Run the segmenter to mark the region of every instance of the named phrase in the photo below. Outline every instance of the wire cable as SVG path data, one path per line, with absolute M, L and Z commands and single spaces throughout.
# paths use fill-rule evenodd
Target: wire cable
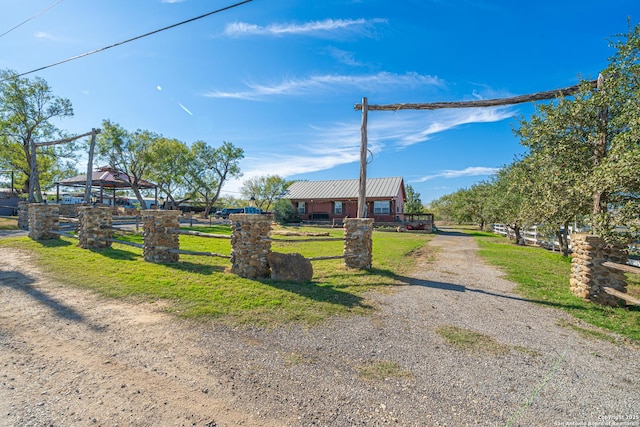
M 75 56 L 29 71 L 11 76 L 0 81 L 0 83 L 26 75 L 30 74 L 68 62 L 116 47 L 157 33 L 183 25 L 209 16 L 215 14 L 222 12 L 253 1 L 254 0 L 245 0 L 213 11 L 181 22 L 146 33 L 123 41 Z
M 7 34 L 33 19 L 37 17 L 58 4 L 64 0 L 59 0 L 44 9 L 29 18 L 22 22 L 5 32 L 1 34 L 0 33 L 0 37 L 2 37 Z

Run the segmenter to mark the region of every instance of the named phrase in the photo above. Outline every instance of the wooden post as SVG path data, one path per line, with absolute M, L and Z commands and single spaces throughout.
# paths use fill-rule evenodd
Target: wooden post
M 368 102 L 367 98 L 365 96 L 362 100 L 362 116 L 361 137 L 360 160 L 360 167 L 359 186 L 358 201 L 357 218 L 365 218 L 366 214 L 366 179 L 367 157 L 367 136 Z
M 88 157 L 87 170 L 87 176 L 84 197 L 84 203 L 89 204 L 91 201 L 92 176 L 93 168 L 93 157 L 97 131 L 94 127 L 91 132 L 91 139 Z
M 608 107 L 605 105 L 600 105 L 598 113 L 598 122 L 596 125 L 596 133 L 599 134 L 594 154 L 596 162 L 600 162 L 607 155 L 607 138 L 608 116 Z M 596 189 L 593 194 L 593 214 L 598 215 L 607 212 L 607 194 L 603 191 Z M 599 74 L 597 81 L 597 89 L 599 92 L 604 91 L 604 85 L 605 79 L 603 75 Z M 597 224 L 600 226 L 603 224 Z

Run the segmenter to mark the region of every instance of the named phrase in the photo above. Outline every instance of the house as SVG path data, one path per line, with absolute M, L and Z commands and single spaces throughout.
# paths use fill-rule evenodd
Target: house
M 359 188 L 359 179 L 349 180 L 307 181 L 296 181 L 283 193 L 282 198 L 289 199 L 300 216 L 302 220 L 324 220 L 341 219 L 346 217 L 357 218 L 357 208 Z M 404 205 L 406 198 L 404 183 L 402 177 L 393 177 L 389 178 L 369 178 L 366 182 L 366 216 L 374 219 L 378 222 L 395 222 L 404 220 Z

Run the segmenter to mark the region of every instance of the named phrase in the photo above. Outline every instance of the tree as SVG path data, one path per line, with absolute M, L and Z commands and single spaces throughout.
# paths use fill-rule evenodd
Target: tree
M 192 154 L 188 147 L 182 142 L 176 139 L 170 139 L 161 137 L 152 141 L 148 149 L 148 156 L 150 164 L 148 175 L 149 179 L 156 184 L 161 191 L 167 196 L 167 203 L 171 208 L 176 207 L 188 200 L 186 182 L 185 177 L 188 172 L 189 166 L 192 160 Z
M 405 213 L 410 214 L 420 214 L 424 212 L 424 208 L 421 201 L 420 197 L 420 193 L 417 193 L 411 185 L 407 185 L 405 188 L 407 198 L 405 203 L 404 208 Z
M 300 220 L 298 213 L 289 199 L 280 199 L 276 201 L 274 208 L 274 219 L 277 223 L 282 224 L 292 223 L 295 222 L 299 222 Z
M 235 147 L 231 142 L 223 142 L 222 146 L 215 148 L 208 146 L 204 141 L 196 141 L 191 148 L 191 161 L 188 167 L 185 180 L 189 189 L 190 196 L 195 199 L 200 199 L 205 205 L 204 216 L 208 216 L 212 207 L 218 198 L 221 190 L 226 181 L 231 178 L 238 178 L 242 175 L 239 166 L 239 162 L 244 156 L 244 151 L 240 148 Z
M 256 207 L 268 212 L 275 199 L 279 196 L 291 185 L 292 181 L 288 181 L 281 177 L 276 175 L 271 176 L 263 176 L 247 179 L 243 184 L 241 190 L 242 195 L 248 199 L 254 198 Z
M 104 119 L 102 131 L 97 138 L 98 157 L 107 162 L 112 168 L 125 174 L 129 177 L 131 187 L 142 209 L 146 209 L 146 204 L 141 192 L 141 185 L 150 172 L 152 164 L 150 150 L 151 145 L 161 136 L 146 130 L 138 130 L 132 133 L 126 130 L 119 125 Z
M 595 91 L 587 82 L 583 83 L 582 90 L 572 98 L 561 98 L 555 103 L 538 106 L 535 114 L 529 121 L 523 120 L 517 133 L 545 175 L 537 180 L 546 184 L 547 190 L 539 200 L 544 206 L 560 205 L 559 196 L 563 197 L 562 209 L 565 220 L 584 212 L 585 200 L 590 200 L 590 220 L 593 232 L 606 238 L 612 238 L 617 225 L 637 226 L 640 215 L 638 203 L 640 192 L 640 179 L 637 172 L 640 166 L 640 24 L 610 44 L 617 50 L 598 80 L 598 87 Z
M 71 143 L 56 146 L 36 147 L 36 143 L 47 142 L 62 138 L 63 134 L 52 122 L 52 120 L 73 116 L 73 111 L 70 101 L 53 95 L 50 87 L 45 80 L 37 77 L 31 80 L 27 78 L 18 78 L 14 72 L 6 70 L 0 72 L 0 145 L 0 168 L 16 170 L 15 180 L 29 193 L 29 202 L 42 201 L 41 188 L 48 186 L 58 179 L 66 177 L 75 172 L 73 164 L 75 144 Z

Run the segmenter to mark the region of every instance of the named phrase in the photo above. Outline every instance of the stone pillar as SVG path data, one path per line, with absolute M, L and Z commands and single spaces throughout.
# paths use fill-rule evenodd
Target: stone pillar
M 372 239 L 374 219 L 370 218 L 344 218 L 344 252 L 345 260 L 344 262 L 347 267 L 361 269 L 370 269 L 372 266 Z
M 59 231 L 59 212 L 57 204 L 33 203 L 28 206 L 29 238 L 36 240 L 56 239 L 60 237 L 56 234 L 52 233 L 52 231 Z
M 152 210 L 142 210 L 144 244 L 143 245 L 143 256 L 145 261 L 159 263 L 177 262 L 180 254 L 168 252 L 167 249 L 179 249 L 179 235 L 167 232 L 172 229 L 179 230 L 179 219 L 180 211 Z
M 83 248 L 88 249 L 111 247 L 112 243 L 103 239 L 111 239 L 113 235 L 112 224 L 112 213 L 110 209 L 105 207 L 81 206 L 77 206 L 78 224 L 78 230 L 79 246 Z
M 231 214 L 230 219 L 232 224 L 231 253 L 231 272 L 239 276 L 246 278 L 270 277 L 270 270 L 267 257 L 271 249 L 271 243 L 268 238 L 273 220 L 273 215 L 243 214 Z
M 29 227 L 28 208 L 29 204 L 25 201 L 20 201 L 17 206 L 18 220 L 18 228 L 26 231 Z
M 573 233 L 572 238 L 573 253 L 571 265 L 570 288 L 572 293 L 581 298 L 608 305 L 617 306 L 621 303 L 620 299 L 604 292 L 601 287 L 610 287 L 621 292 L 626 292 L 626 278 L 623 272 L 605 267 L 601 264 L 607 261 L 624 264 L 627 262 L 627 255 L 624 249 L 606 244 L 604 240 L 597 236 L 580 233 Z

